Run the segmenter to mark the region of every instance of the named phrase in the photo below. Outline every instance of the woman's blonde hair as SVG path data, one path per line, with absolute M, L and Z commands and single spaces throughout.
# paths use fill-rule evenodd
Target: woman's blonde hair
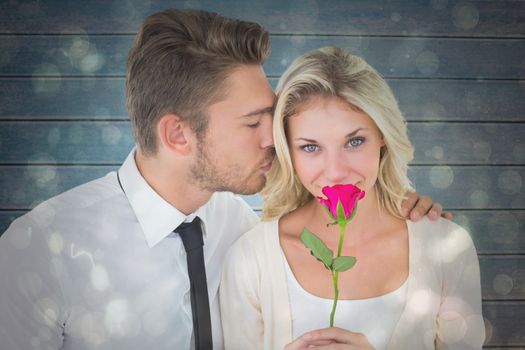
M 385 144 L 381 150 L 378 178 L 375 186 L 379 204 L 395 217 L 400 217 L 400 205 L 406 192 L 411 187 L 407 174 L 408 163 L 413 157 L 413 148 L 407 136 L 406 122 L 388 85 L 378 73 L 361 58 L 335 47 L 324 47 L 307 53 L 295 60 L 282 76 L 276 89 L 277 99 L 274 116 L 273 133 L 277 158 L 268 174 L 267 183 L 261 194 L 264 200 L 263 219 L 268 220 L 277 218 L 307 203 L 312 197 L 297 177 L 293 167 L 287 140 L 287 122 L 288 118 L 304 110 L 313 99 L 320 98 L 337 97 L 349 103 L 352 108 L 365 113 L 373 120 L 382 134 Z

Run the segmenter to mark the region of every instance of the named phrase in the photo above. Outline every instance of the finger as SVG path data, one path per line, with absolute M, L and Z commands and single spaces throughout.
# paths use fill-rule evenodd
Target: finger
M 332 343 L 332 344 L 327 345 L 323 346 L 319 346 L 313 347 L 314 348 L 312 349 L 321 350 L 369 350 L 369 349 L 373 350 L 373 348 L 361 347 L 363 346 L 356 345 Z M 311 350 L 312 348 L 311 348 L 307 350 Z
M 443 209 L 440 203 L 434 203 L 432 206 L 430 211 L 428 212 L 428 216 L 430 220 L 434 221 L 438 219 L 441 215 Z
M 285 346 L 284 350 L 298 350 L 307 349 L 310 345 L 310 344 L 307 340 L 303 338 L 305 336 L 301 336 Z
M 321 340 L 332 340 L 337 343 L 350 344 L 356 344 L 356 345 L 368 343 L 367 339 L 363 334 L 354 332 L 344 329 L 337 327 L 328 327 L 330 328 L 321 329 L 309 332 L 312 341 Z
M 419 198 L 419 194 L 417 192 L 413 191 L 407 191 L 405 194 L 405 199 L 402 201 L 401 206 L 401 215 L 408 218 L 409 214 L 416 204 Z
M 440 215 L 443 217 L 448 220 L 452 220 L 453 218 L 453 213 L 449 212 L 444 212 Z
M 413 209 L 410 214 L 410 219 L 415 222 L 419 220 L 422 216 L 426 215 L 432 206 L 433 203 L 431 197 L 427 196 L 421 196 Z
M 310 348 L 312 346 L 321 346 L 333 343 L 333 341 L 326 339 L 319 338 L 312 336 L 312 332 L 308 332 L 297 338 L 293 342 L 286 345 L 284 350 L 301 350 Z
M 314 347 L 315 349 L 324 350 L 374 350 L 374 347 L 370 344 L 365 336 L 361 334 L 359 334 L 360 338 L 357 343 L 353 344 L 334 343 L 322 346 L 318 346 Z

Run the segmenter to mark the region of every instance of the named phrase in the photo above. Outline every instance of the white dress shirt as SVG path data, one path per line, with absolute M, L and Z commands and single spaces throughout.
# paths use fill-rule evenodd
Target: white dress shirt
M 0 342 L 2 349 L 16 350 L 47 349 L 85 350 L 90 349 L 156 349 L 190 349 L 192 345 L 192 318 L 189 281 L 186 263 L 186 254 L 179 236 L 171 232 L 181 223 L 192 220 L 197 214 L 204 222 L 204 252 L 210 301 L 214 349 L 223 349 L 219 310 L 218 289 L 224 256 L 231 245 L 239 236 L 257 223 L 258 217 L 240 197 L 225 192 L 215 193 L 205 205 L 187 217 L 164 200 L 148 185 L 139 172 L 132 151 L 119 171 L 72 189 L 41 204 L 27 214 L 17 219 L 0 238 Z

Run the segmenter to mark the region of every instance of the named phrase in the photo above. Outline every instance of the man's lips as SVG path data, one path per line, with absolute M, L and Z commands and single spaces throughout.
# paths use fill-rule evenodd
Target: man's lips
M 261 167 L 262 170 L 266 172 L 270 170 L 272 165 L 272 162 L 267 162 L 269 163 L 266 163 L 262 166 Z

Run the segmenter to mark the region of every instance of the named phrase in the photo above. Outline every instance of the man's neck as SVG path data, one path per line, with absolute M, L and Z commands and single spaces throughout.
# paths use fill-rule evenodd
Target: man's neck
M 140 173 L 148 184 L 165 200 L 182 213 L 186 215 L 193 213 L 207 202 L 213 193 L 198 188 L 188 177 L 187 167 L 182 164 L 175 166 L 175 162 L 171 163 L 163 162 L 158 156 L 146 156 L 138 150 L 135 155 L 135 162 Z

